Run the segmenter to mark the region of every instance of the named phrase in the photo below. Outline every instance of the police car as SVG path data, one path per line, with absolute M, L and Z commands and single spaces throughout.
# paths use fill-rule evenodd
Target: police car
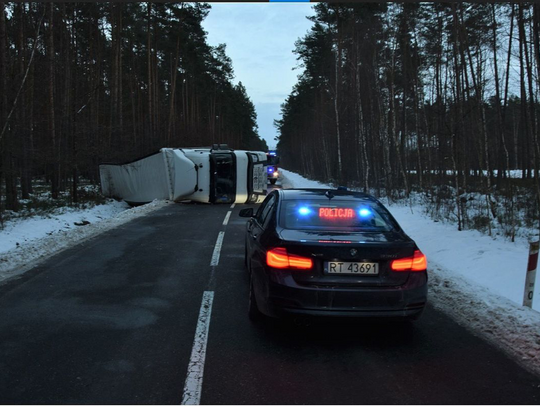
M 376 199 L 368 194 L 339 190 L 309 189 L 273 190 L 255 212 L 252 208 L 243 209 L 239 215 L 247 218 L 245 245 L 245 263 L 250 276 L 249 299 L 249 317 L 257 320 L 263 315 L 274 317 L 296 314 L 322 316 L 418 319 L 425 308 L 427 297 L 427 260 L 416 244 L 402 229 L 386 208 Z

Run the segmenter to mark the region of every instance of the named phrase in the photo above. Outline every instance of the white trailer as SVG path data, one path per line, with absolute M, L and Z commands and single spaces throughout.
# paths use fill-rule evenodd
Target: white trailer
M 222 145 L 216 145 L 212 148 L 163 148 L 158 152 L 131 162 L 122 164 L 103 164 L 99 166 L 102 192 L 106 196 L 124 200 L 133 205 L 146 203 L 155 199 L 186 200 L 208 203 L 257 203 L 262 201 L 266 194 L 266 153 L 257 151 L 231 150 Z

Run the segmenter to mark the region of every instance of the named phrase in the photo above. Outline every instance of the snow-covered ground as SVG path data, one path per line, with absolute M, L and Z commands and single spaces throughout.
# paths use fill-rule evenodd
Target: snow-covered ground
M 0 232 L 0 282 L 13 276 L 21 274 L 38 263 L 42 259 L 94 236 L 97 234 L 120 225 L 136 217 L 141 216 L 166 205 L 168 201 L 155 201 L 146 205 L 131 208 L 124 202 L 115 201 L 111 199 L 106 204 L 98 205 L 88 209 L 78 209 L 66 207 L 57 209 L 46 215 L 13 219 L 5 222 L 4 227 Z
M 501 238 L 493 238 L 474 230 L 458 231 L 455 226 L 434 221 L 425 215 L 422 206 L 390 205 L 381 199 L 409 236 L 414 239 L 428 259 L 428 270 L 430 275 L 429 290 L 429 300 L 431 304 L 449 314 L 460 323 L 470 328 L 515 356 L 528 367 L 540 372 L 540 297 L 540 283 L 535 288 L 533 310 L 522 306 L 528 257 L 528 245 L 526 240 L 522 239 L 513 243 Z M 329 188 L 331 187 L 305 178 L 297 174 L 280 168 L 284 187 L 309 188 Z

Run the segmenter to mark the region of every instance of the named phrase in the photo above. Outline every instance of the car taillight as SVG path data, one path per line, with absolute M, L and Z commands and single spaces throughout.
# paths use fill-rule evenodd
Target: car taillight
M 396 260 L 392 261 L 391 266 L 392 271 L 423 271 L 427 269 L 427 261 L 426 256 L 419 250 L 415 250 L 413 257 L 409 257 Z
M 274 268 L 285 269 L 289 268 L 300 269 L 308 269 L 312 268 L 312 260 L 309 258 L 296 255 L 288 254 L 286 248 L 275 248 L 267 252 L 267 265 Z

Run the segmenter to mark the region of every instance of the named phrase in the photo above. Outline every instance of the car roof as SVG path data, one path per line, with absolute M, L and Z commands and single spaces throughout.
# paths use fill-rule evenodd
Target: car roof
M 362 200 L 367 200 L 379 203 L 378 200 L 371 195 L 365 193 L 353 191 L 317 188 L 305 188 L 301 189 L 280 189 L 281 200 L 300 200 L 304 199 L 317 200 L 328 200 L 330 195 L 334 198 L 339 198 L 339 200 L 353 201 Z

